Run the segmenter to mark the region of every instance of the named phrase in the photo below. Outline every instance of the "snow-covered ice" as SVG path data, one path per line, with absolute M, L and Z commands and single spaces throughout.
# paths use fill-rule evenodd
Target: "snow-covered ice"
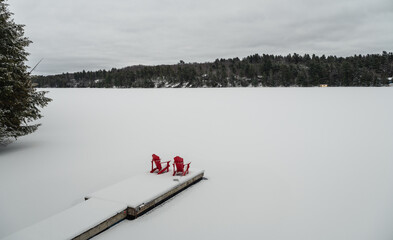
M 323 239 L 393 240 L 393 124 L 393 88 L 243 88 L 238 89 L 50 89 L 53 100 L 43 111 L 42 125 L 38 131 L 0 150 L 0 238 L 4 237 L 66 210 L 82 202 L 86 195 L 112 185 L 150 169 L 151 154 L 155 153 L 165 161 L 179 155 L 187 162 L 192 161 L 191 168 L 204 169 L 208 180 L 198 183 L 161 206 L 133 221 L 124 221 L 99 235 L 94 239 L 151 239 L 159 237 L 163 239 L 237 239 Z

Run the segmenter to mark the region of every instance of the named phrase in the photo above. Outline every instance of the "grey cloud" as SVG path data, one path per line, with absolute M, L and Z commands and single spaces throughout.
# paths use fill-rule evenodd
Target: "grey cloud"
M 33 66 L 41 57 L 46 59 L 37 69 L 37 74 L 49 74 L 85 70 L 109 69 L 113 67 L 122 67 L 135 64 L 145 64 L 149 65 L 177 63 L 181 59 L 187 62 L 200 62 L 211 61 L 216 58 L 241 57 L 256 53 L 283 54 L 294 53 L 310 53 L 345 56 L 361 53 L 378 53 L 383 50 L 392 51 L 393 31 L 393 2 L 389 0 L 335 0 L 327 1 L 305 0 L 220 0 L 214 1 L 202 0 L 198 1 L 184 0 L 118 0 L 114 1 L 94 0 L 70 0 L 66 1 L 50 0 L 21 0 L 9 3 L 11 9 L 15 14 L 16 22 L 26 24 L 26 34 L 34 43 L 27 49 L 31 54 L 28 64 Z

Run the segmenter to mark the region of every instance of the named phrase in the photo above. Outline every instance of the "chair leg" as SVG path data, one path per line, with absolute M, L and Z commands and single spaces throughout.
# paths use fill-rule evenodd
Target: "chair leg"
M 159 171 L 158 174 L 161 174 L 165 172 L 166 170 L 168 173 L 169 169 L 169 165 L 167 165 L 167 166 Z
M 183 177 L 184 176 L 189 173 L 189 170 L 190 164 L 187 164 L 187 167 L 183 173 Z
M 150 173 L 152 173 L 156 170 L 159 168 L 154 168 L 153 163 L 153 161 L 151 161 L 151 169 Z

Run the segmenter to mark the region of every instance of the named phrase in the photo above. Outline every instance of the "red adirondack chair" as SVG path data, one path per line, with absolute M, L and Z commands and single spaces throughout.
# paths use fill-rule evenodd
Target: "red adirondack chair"
M 174 158 L 174 162 L 173 167 L 174 171 L 173 175 L 174 177 L 177 173 L 181 172 L 183 177 L 184 176 L 188 173 L 189 173 L 190 162 L 186 164 L 184 164 L 183 158 L 177 156 Z
M 171 161 L 161 162 L 161 161 L 160 157 L 154 154 L 153 153 L 152 158 L 151 164 L 152 170 L 151 169 L 150 173 L 156 172 L 154 171 L 158 170 L 158 174 L 164 173 L 165 171 L 169 172 L 170 162 Z M 162 164 L 164 165 L 166 162 L 166 166 L 163 168 Z M 155 163 L 156 167 L 154 169 L 154 165 Z

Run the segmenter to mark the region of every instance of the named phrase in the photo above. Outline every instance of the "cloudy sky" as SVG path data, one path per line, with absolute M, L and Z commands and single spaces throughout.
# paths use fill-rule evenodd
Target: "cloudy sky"
M 41 58 L 45 58 L 36 70 L 34 74 L 52 74 L 85 70 L 111 69 L 140 64 L 148 65 L 175 64 L 182 60 L 186 62 L 200 62 L 213 61 L 217 58 L 243 57 L 256 53 L 279 54 L 286 55 L 290 53 L 348 56 L 356 54 L 379 53 L 384 51 L 393 52 L 393 0 L 213 0 L 56 0 L 8 0 L 9 8 L 14 14 L 16 23 L 25 24 L 25 35 L 34 42 L 27 49 L 30 54 L 28 65 L 33 67 Z

